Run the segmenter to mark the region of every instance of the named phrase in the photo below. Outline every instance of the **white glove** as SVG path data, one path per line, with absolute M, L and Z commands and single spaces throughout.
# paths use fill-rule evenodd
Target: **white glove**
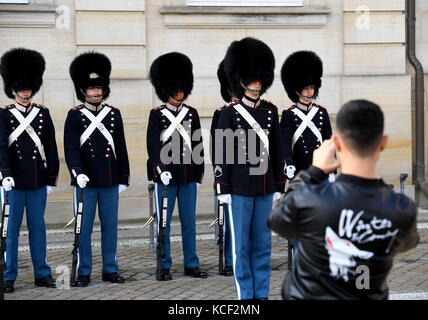
M 53 192 L 53 187 L 51 186 L 46 186 L 47 194 L 48 195 Z
M 125 185 L 119 184 L 118 190 L 119 194 L 127 189 L 127 186 Z
M 295 174 L 296 169 L 294 165 L 290 165 L 288 166 L 287 166 L 286 170 L 286 174 L 289 179 L 292 179 L 294 176 L 294 172 Z
M 201 185 L 200 183 L 197 183 L 197 189 L 198 191 Z
M 220 202 L 225 203 L 229 205 L 233 204 L 232 203 L 232 201 L 231 194 L 220 194 L 222 195 L 218 195 L 217 198 Z
M 88 177 L 87 176 L 83 174 L 79 174 L 76 179 L 77 181 L 78 186 L 82 189 L 86 187 L 87 183 L 88 182 L 90 181 Z
M 7 177 L 3 179 L 2 184 L 3 187 L 6 192 L 10 191 L 15 185 L 14 179 L 11 177 Z
M 170 181 L 172 178 L 172 176 L 170 172 L 168 171 L 166 171 L 161 173 L 160 178 L 162 182 L 164 185 L 168 185 Z
M 273 202 L 275 202 L 275 201 L 280 199 L 281 197 L 281 193 L 279 192 L 275 192 L 273 195 Z

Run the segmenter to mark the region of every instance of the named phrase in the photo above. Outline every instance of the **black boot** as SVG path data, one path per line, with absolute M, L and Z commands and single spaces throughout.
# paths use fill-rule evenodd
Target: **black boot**
M 14 281 L 10 280 L 6 280 L 8 281 L 4 281 L 3 292 L 6 293 L 13 293 L 14 291 Z
M 91 275 L 78 275 L 77 282 L 77 287 L 87 287 L 91 281 L 90 276 Z
M 194 267 L 196 268 L 185 268 L 185 274 L 188 275 L 192 276 L 196 278 L 207 278 L 208 276 L 209 275 L 205 272 L 200 270 L 199 267 Z
M 167 281 L 172 280 L 172 276 L 169 269 L 161 269 L 161 272 L 159 276 L 157 273 L 156 278 L 159 281 Z
M 45 276 L 47 277 L 35 279 L 35 284 L 38 288 L 39 287 L 56 288 L 56 280 L 51 277 L 51 275 Z
M 125 282 L 125 278 L 121 276 L 116 272 L 112 273 L 103 273 L 102 276 L 102 280 L 107 282 L 116 283 L 123 283 Z

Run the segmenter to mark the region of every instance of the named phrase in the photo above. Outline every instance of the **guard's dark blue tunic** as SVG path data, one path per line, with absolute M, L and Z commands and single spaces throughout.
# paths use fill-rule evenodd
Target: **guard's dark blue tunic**
M 297 108 L 306 115 L 311 111 L 312 106 L 319 108 L 312 121 L 321 134 L 323 141 L 330 138 L 332 134 L 332 129 L 327 109 L 314 103 L 309 107 L 300 103 L 299 103 L 283 111 L 280 124 L 283 141 L 283 146 L 287 165 L 293 165 L 297 168 L 295 174 L 301 170 L 307 169 L 312 163 L 313 153 L 322 143 L 308 126 L 306 128 L 295 143 L 294 148 L 292 148 L 292 142 L 293 136 L 301 124 L 303 120 L 293 112 L 293 109 Z
M 32 189 L 37 189 L 47 185 L 52 186 L 56 186 L 59 169 L 59 161 L 55 136 L 55 132 L 52 120 L 48 108 L 34 103 L 31 104 L 26 108 L 16 103 L 11 105 L 6 106 L 0 109 L 0 181 L 4 178 L 12 176 L 15 182 L 15 189 L 21 190 Z M 30 125 L 37 134 L 41 141 L 45 158 L 44 160 L 35 143 L 25 130 L 9 147 L 8 137 L 16 130 L 19 125 L 18 119 L 12 114 L 11 109 L 17 109 L 24 118 L 33 110 L 33 108 L 39 109 L 38 113 Z

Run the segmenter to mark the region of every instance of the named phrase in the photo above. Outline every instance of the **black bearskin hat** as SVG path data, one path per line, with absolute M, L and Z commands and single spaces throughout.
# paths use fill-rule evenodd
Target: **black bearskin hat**
M 108 57 L 104 54 L 91 51 L 83 53 L 76 57 L 72 62 L 69 69 L 70 76 L 74 84 L 76 93 L 78 100 L 84 102 L 86 101 L 84 92 L 90 87 L 103 87 L 103 100 L 107 99 L 110 93 L 110 89 L 109 87 L 110 83 L 111 63 Z
M 23 48 L 14 48 L 5 53 L 1 58 L 0 67 L 0 73 L 4 82 L 4 91 L 7 96 L 12 99 L 16 99 L 11 90 L 16 92 L 21 90 L 28 89 L 32 89 L 32 95 L 35 95 L 39 90 L 43 82 L 42 78 L 45 70 L 45 61 L 42 55 L 36 51 Z
M 159 56 L 152 64 L 150 70 L 150 79 L 152 84 L 155 88 L 156 93 L 160 100 L 167 103 L 169 97 L 173 97 L 178 91 L 182 90 L 184 94 L 183 100 L 185 100 L 191 92 L 193 88 L 193 84 L 194 80 L 193 75 L 193 66 L 191 60 L 184 54 L 177 52 L 172 52 Z
M 322 62 L 318 55 L 311 51 L 297 51 L 288 56 L 283 65 L 281 71 L 281 79 L 288 96 L 293 102 L 297 103 L 299 99 L 298 93 L 300 93 L 306 86 L 315 85 L 315 93 L 313 98 L 317 97 L 321 84 L 321 80 L 323 72 L 323 67 Z
M 229 84 L 225 74 L 224 67 L 224 60 L 222 60 L 219 65 L 217 71 L 217 76 L 220 83 L 220 89 L 221 95 L 225 102 L 227 103 L 231 102 L 232 98 L 232 92 L 231 92 Z
M 243 87 L 254 81 L 258 80 L 262 82 L 262 87 L 260 95 L 266 92 L 272 84 L 274 79 L 275 58 L 270 48 L 262 41 L 249 37 L 236 41 L 232 42 L 227 51 L 224 61 L 224 68 L 226 76 L 230 85 L 231 90 L 236 97 L 240 99 L 243 97 L 245 90 Z

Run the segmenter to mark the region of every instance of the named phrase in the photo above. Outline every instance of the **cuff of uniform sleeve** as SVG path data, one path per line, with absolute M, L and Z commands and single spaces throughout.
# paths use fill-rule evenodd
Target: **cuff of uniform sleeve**
M 3 179 L 11 176 L 10 171 L 10 169 L 0 169 L 0 184 L 2 183 Z
M 72 167 L 70 170 L 71 177 L 72 181 L 76 181 L 76 179 L 79 174 L 83 174 L 83 171 L 81 167 Z
M 230 186 L 227 184 L 226 184 L 216 181 L 215 184 L 215 193 L 216 195 L 225 194 L 230 194 Z
M 307 170 L 310 174 L 311 175 L 311 179 L 313 179 L 315 183 L 320 183 L 326 179 L 328 178 L 328 176 L 324 171 L 317 167 L 310 165 L 308 169 Z
M 47 183 L 45 183 L 49 186 L 53 186 L 51 187 L 57 186 L 57 184 L 58 176 L 48 176 L 47 179 Z
M 277 182 L 277 192 L 284 193 L 285 191 L 285 187 L 286 179 L 285 181 L 279 182 Z
M 119 177 L 119 184 L 129 186 L 129 175 L 123 175 Z
M 289 158 L 286 158 L 285 160 L 286 166 L 294 166 L 293 160 Z

